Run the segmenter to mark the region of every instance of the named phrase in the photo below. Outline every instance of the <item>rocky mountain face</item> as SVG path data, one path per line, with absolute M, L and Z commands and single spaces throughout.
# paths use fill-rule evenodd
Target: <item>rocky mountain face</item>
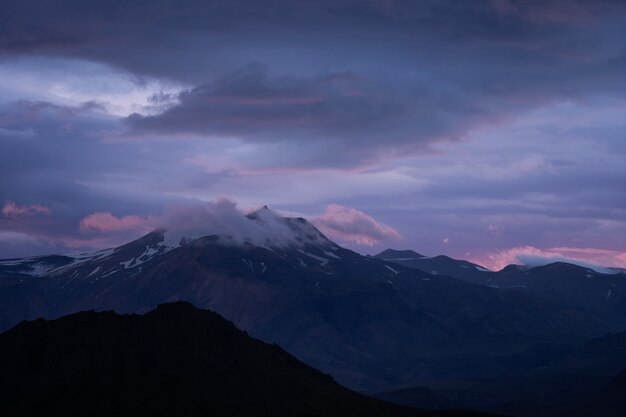
M 269 345 L 250 337 L 213 312 L 197 309 L 187 303 L 180 302 L 163 305 L 144 315 L 118 315 L 112 312 L 82 312 L 51 321 L 39 320 L 23 323 L 0 335 L 0 415 L 8 417 L 41 415 L 54 416 L 286 416 L 432 416 L 434 412 L 422 412 L 386 403 L 363 396 L 343 388 L 326 375 L 302 363 L 276 345 Z M 436 413 L 440 416 L 470 416 L 479 414 L 460 412 Z
M 254 235 L 204 235 L 200 233 L 156 231 L 120 247 L 93 253 L 0 261 L 0 325 L 4 330 L 23 320 L 41 316 L 51 318 L 83 310 L 114 310 L 120 313 L 147 312 L 160 303 L 185 300 L 199 307 L 212 309 L 256 337 L 279 345 L 305 362 L 332 375 L 340 382 L 357 389 L 371 390 L 452 378 L 506 375 L 545 362 L 549 356 L 535 354 L 536 344 L 563 345 L 605 334 L 613 328 L 579 307 L 515 289 L 496 288 L 409 268 L 390 261 L 360 255 L 335 244 L 302 218 L 280 218 L 267 209 L 246 216 Z

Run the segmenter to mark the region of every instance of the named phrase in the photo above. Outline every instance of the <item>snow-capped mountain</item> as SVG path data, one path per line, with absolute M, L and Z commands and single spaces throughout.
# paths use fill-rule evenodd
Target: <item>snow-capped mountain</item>
M 42 316 L 51 318 L 83 310 L 115 310 L 120 313 L 149 311 L 160 303 L 181 300 L 216 311 L 256 337 L 279 344 L 297 357 L 355 388 L 367 389 L 444 377 L 498 374 L 520 366 L 518 360 L 529 343 L 580 340 L 612 330 L 582 310 L 518 291 L 507 291 L 411 269 L 395 263 L 361 255 L 336 245 L 303 218 L 282 218 L 265 208 L 229 223 L 243 226 L 232 227 L 226 233 L 205 235 L 196 229 L 158 230 L 120 247 L 91 253 L 10 260 L 0 262 L 0 328 L 6 329 L 22 320 Z

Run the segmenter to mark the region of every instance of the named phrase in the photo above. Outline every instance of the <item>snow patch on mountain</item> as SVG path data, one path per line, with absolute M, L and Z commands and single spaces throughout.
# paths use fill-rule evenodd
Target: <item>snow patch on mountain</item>
M 397 275 L 400 272 L 391 267 L 387 265 L 384 266 L 393 273 Z
M 323 266 L 325 266 L 330 260 L 327 258 L 321 257 L 310 253 L 300 249 L 298 249 L 298 253 L 299 252 L 306 256 L 314 259 L 318 261 Z
M 102 268 L 99 266 L 95 268 L 88 276 L 89 277 L 94 275 Z

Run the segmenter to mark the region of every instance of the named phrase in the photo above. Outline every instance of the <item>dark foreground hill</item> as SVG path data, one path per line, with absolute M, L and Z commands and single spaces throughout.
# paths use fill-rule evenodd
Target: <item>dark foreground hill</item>
M 23 323 L 0 335 L 0 415 L 6 416 L 315 416 L 477 416 L 481 414 L 464 412 L 423 412 L 389 404 L 363 396 L 341 387 L 328 376 L 302 363 L 276 345 L 269 345 L 252 338 L 215 313 L 197 309 L 184 302 L 165 304 L 144 315 L 117 315 L 112 312 L 82 312 L 51 321 L 41 319 Z
M 624 369 L 601 390 L 581 411 L 580 416 L 584 416 L 589 417 L 593 416 L 614 417 L 623 417 L 626 413 L 626 369 Z

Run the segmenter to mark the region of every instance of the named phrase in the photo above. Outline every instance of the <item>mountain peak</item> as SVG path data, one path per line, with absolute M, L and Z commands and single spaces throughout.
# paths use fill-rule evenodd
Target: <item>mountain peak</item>
M 416 252 L 412 250 L 395 250 L 389 248 L 374 256 L 376 258 L 387 260 L 391 260 L 392 259 L 396 260 L 401 259 L 414 259 L 425 258 L 425 256 Z
M 256 219 L 263 216 L 267 215 L 271 215 L 277 217 L 283 217 L 275 211 L 271 209 L 266 205 L 263 205 L 263 206 L 247 214 L 246 217 L 252 219 Z
M 245 215 L 238 211 L 232 210 L 216 210 L 187 218 L 174 224 L 166 230 L 164 238 L 164 245 L 171 248 L 180 246 L 204 237 L 213 236 L 220 244 L 231 245 L 251 244 L 257 246 L 274 248 L 278 247 L 299 246 L 308 243 L 325 246 L 335 245 L 307 220 L 300 218 L 285 217 L 265 205 L 260 208 Z

